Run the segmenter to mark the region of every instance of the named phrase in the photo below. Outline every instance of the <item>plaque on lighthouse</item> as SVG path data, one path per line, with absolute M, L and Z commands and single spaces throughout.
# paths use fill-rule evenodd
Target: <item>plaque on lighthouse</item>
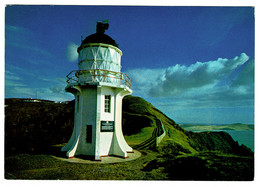
M 101 132 L 113 132 L 114 130 L 114 122 L 112 121 L 101 121 Z
M 106 156 L 113 155 L 125 158 L 128 158 L 128 152 L 133 152 L 133 149 L 126 143 L 122 130 L 122 101 L 123 97 L 132 93 L 131 86 L 131 80 L 126 74 L 121 72 L 121 60 L 122 52 L 118 47 L 116 41 L 109 36 L 105 34 L 105 30 L 110 26 L 106 20 L 105 22 L 97 22 L 97 26 L 96 33 L 87 36 L 81 43 L 77 50 L 79 55 L 78 64 L 78 70 L 70 72 L 67 76 L 67 82 L 68 84 L 65 89 L 68 92 L 72 93 L 75 97 L 74 127 L 71 137 L 66 145 L 62 149 L 69 158 L 79 155 L 84 155 L 91 156 L 96 160 L 101 160 L 101 157 Z

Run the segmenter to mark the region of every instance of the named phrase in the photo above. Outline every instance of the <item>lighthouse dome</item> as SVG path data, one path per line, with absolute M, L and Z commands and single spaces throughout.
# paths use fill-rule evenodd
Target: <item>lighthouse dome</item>
M 96 33 L 94 34 L 93 34 L 85 38 L 85 40 L 83 40 L 81 45 L 87 44 L 90 43 L 101 43 L 113 45 L 113 46 L 118 47 L 118 45 L 115 40 L 111 38 L 111 37 L 103 33 Z
M 113 39 L 109 36 L 103 33 L 107 30 L 109 26 L 109 24 L 107 23 L 97 22 L 97 24 L 96 33 L 88 36 L 82 41 L 81 45 L 78 49 L 78 52 L 83 48 L 85 47 L 83 46 L 92 43 L 99 43 L 108 44 L 118 48 L 118 45 L 114 39 Z

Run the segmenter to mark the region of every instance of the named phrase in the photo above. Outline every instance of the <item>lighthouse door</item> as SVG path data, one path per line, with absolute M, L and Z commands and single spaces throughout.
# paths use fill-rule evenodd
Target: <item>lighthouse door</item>
M 92 125 L 87 125 L 86 128 L 86 143 L 92 143 Z

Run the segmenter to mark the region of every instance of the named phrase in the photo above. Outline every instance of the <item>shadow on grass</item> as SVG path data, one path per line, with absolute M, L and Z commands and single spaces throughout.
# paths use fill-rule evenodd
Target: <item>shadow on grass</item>
M 254 161 L 253 157 L 243 157 L 232 155 L 225 155 L 207 154 L 202 155 L 197 155 L 174 157 L 167 157 L 160 161 L 156 159 L 150 162 L 143 170 L 147 172 L 152 171 L 156 168 L 163 168 L 163 172 L 168 173 L 168 180 L 180 180 L 184 181 L 188 180 L 205 181 L 250 181 L 254 180 Z

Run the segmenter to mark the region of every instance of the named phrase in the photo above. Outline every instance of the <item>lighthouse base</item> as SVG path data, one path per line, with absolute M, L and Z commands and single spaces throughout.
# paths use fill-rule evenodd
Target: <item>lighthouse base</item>
M 79 155 L 84 155 L 94 157 L 94 160 L 99 160 L 103 157 L 112 155 L 121 157 L 128 158 L 128 152 L 132 152 L 133 150 L 125 141 L 122 131 L 122 100 L 125 95 L 129 95 L 132 91 L 127 87 L 113 87 L 100 84 L 93 85 L 73 85 L 65 89 L 74 94 L 75 98 L 74 128 L 70 140 L 66 146 L 62 147 L 61 151 L 65 151 L 68 158 L 70 158 Z
M 126 160 L 125 158 L 111 155 L 106 157 L 101 157 L 100 160 L 95 160 L 94 157 L 92 157 L 84 155 L 79 155 L 72 158 L 68 158 L 53 156 L 56 160 L 57 159 L 68 162 L 74 163 L 91 164 L 98 164 L 115 163 L 126 162 L 134 160 L 138 158 L 142 155 L 139 151 L 135 150 L 134 149 L 134 153 L 128 153 L 128 157 Z

